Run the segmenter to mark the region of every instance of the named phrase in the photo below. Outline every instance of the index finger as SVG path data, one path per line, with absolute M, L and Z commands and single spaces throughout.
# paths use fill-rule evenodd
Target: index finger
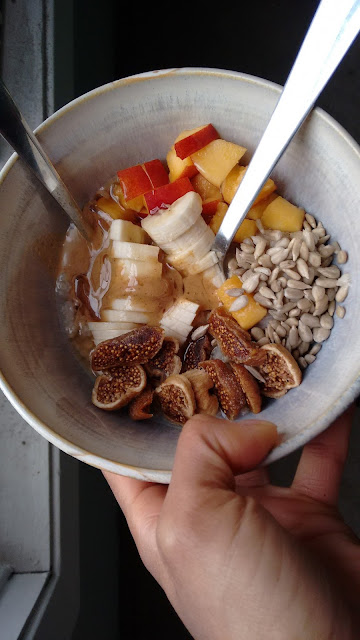
M 167 485 L 161 485 L 118 475 L 107 471 L 102 472 L 109 485 L 116 499 L 126 518 L 129 528 L 142 559 L 147 568 L 154 574 L 158 565 L 156 535 L 156 529 L 159 516 L 165 497 L 167 490 Z

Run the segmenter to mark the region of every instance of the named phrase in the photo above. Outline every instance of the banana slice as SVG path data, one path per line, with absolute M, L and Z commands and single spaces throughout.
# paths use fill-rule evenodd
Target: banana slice
M 215 236 L 212 230 L 208 226 L 199 240 L 192 245 L 186 248 L 181 252 L 177 252 L 176 254 L 172 254 L 167 257 L 169 263 L 180 272 L 184 272 L 187 270 L 191 263 L 201 260 L 210 250 L 213 244 Z
M 194 191 L 190 191 L 178 199 L 167 209 L 153 215 L 149 215 L 141 221 L 142 227 L 154 241 L 157 244 L 161 247 L 163 243 L 171 242 L 186 232 L 191 227 L 201 215 L 202 209 L 202 201 L 200 195 Z
M 180 252 L 197 242 L 203 235 L 208 227 L 201 215 L 192 226 L 184 233 L 171 242 L 162 242 L 161 248 L 167 253 L 176 255 L 177 252 Z
M 134 224 L 132 222 L 119 219 L 112 221 L 112 223 L 110 228 L 109 239 L 116 241 L 138 243 L 146 243 L 149 239 L 147 234 L 141 227 Z
M 171 330 L 174 330 L 185 338 L 189 335 L 193 328 L 192 325 L 187 324 L 179 320 L 169 317 L 165 318 L 163 317 L 159 325 L 165 328 L 166 327 Z
M 165 337 L 169 337 L 176 338 L 178 341 L 181 346 L 185 341 L 187 339 L 176 331 L 167 327 L 163 327 L 165 334 L 164 332 Z
M 110 330 L 121 330 L 123 329 L 130 330 L 136 327 L 138 325 L 133 322 L 104 322 L 100 321 L 98 322 L 88 322 L 88 327 L 90 331 L 94 332 L 98 332 L 98 333 Z
M 132 280 L 137 283 L 140 280 L 152 280 L 161 278 L 162 272 L 162 264 L 153 260 L 143 261 L 144 260 L 116 259 L 113 262 L 118 263 L 115 267 L 119 277 L 123 279 Z
M 112 309 L 106 309 L 101 312 L 101 316 L 102 320 L 109 322 L 133 322 L 139 324 L 151 324 L 155 322 L 157 318 L 157 314 L 151 313 L 144 313 L 136 311 L 120 311 Z
M 215 264 L 215 265 L 205 270 L 202 275 L 205 286 L 208 284 L 216 288 L 218 288 L 225 282 L 225 278 L 224 274 L 219 265 L 220 264 Z
M 111 303 L 111 308 L 120 311 L 138 311 L 147 313 L 148 312 L 154 312 L 158 309 L 159 305 L 158 300 L 142 297 L 144 298 L 137 298 L 130 296 L 130 297 L 114 299 Z
M 189 263 L 183 270 L 184 275 L 186 276 L 190 275 L 194 275 L 205 271 L 214 265 L 218 262 L 218 257 L 214 251 L 210 251 L 203 256 L 200 260 L 193 262 Z
M 158 261 L 159 247 L 151 245 L 129 242 L 113 241 L 112 249 L 112 253 L 115 258 L 139 261 Z
M 170 317 L 174 319 L 180 320 L 186 324 L 192 324 L 195 318 L 197 312 L 199 308 L 199 305 L 191 301 L 184 298 L 179 298 L 165 313 L 163 317 Z

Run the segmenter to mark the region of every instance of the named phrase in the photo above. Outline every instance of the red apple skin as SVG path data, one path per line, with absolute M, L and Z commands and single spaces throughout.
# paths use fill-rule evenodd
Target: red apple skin
M 174 144 L 176 155 L 182 160 L 197 152 L 198 151 L 214 140 L 220 138 L 218 133 L 212 124 L 208 124 L 198 131 L 179 141 Z
M 211 216 L 211 217 L 215 214 L 218 204 L 221 201 L 218 199 L 212 199 L 214 200 L 203 201 L 202 208 L 202 214 L 206 216 Z
M 162 163 L 159 159 L 155 159 L 144 163 L 143 167 L 152 185 L 152 189 L 155 189 L 161 186 L 165 185 L 169 183 L 169 177 Z
M 131 200 L 143 194 L 152 189 L 152 185 L 148 176 L 141 165 L 137 165 L 118 171 L 117 173 L 124 196 L 125 201 Z
M 163 209 L 170 205 L 188 192 L 194 190 L 189 178 L 180 178 L 173 182 L 146 193 L 144 197 L 149 213 L 153 214 L 157 213 L 159 209 Z

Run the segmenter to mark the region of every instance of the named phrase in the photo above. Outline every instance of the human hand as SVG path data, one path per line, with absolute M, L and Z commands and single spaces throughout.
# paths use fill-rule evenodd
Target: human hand
M 252 471 L 278 441 L 275 425 L 257 420 L 243 420 L 240 424 L 199 415 L 188 421 L 181 433 L 176 453 L 172 478 L 169 486 L 148 483 L 103 472 L 125 515 L 144 564 L 160 584 L 183 622 L 196 640 L 355 640 L 358 636 L 358 614 L 360 595 L 360 548 L 356 539 L 340 517 L 336 505 L 343 466 L 346 456 L 352 414 L 349 410 L 335 424 L 305 447 L 292 486 L 285 489 L 270 485 L 265 468 Z

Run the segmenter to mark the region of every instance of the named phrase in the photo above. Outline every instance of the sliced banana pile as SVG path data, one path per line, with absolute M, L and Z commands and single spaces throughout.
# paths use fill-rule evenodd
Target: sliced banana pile
M 149 244 L 149 237 L 143 229 L 129 221 L 119 219 L 113 221 L 110 230 L 111 249 L 114 260 L 111 287 L 118 278 L 127 281 L 142 282 L 145 289 L 150 281 L 157 284 L 156 288 L 160 295 L 163 288 L 161 283 L 162 273 L 162 264 L 158 258 L 160 248 Z M 111 308 L 101 311 L 101 322 L 89 322 L 88 327 L 92 333 L 95 345 L 123 334 L 144 324 L 154 324 L 158 317 L 158 301 L 150 295 L 141 297 L 131 296 L 114 298 L 111 303 Z M 148 287 L 149 293 L 156 289 Z
M 219 286 L 223 283 L 222 272 L 218 264 L 218 258 L 211 248 L 215 237 L 213 232 L 201 216 L 202 210 L 202 200 L 199 194 L 194 191 L 190 191 L 173 203 L 168 209 L 162 210 L 155 214 L 147 216 L 142 222 L 142 227 L 152 239 L 167 255 L 167 261 L 184 276 L 188 276 L 202 273 L 209 276 L 210 280 L 216 279 L 215 286 Z
M 165 335 L 173 337 L 178 340 L 180 345 L 184 343 L 193 328 L 192 324 L 199 308 L 199 305 L 184 298 L 180 298 L 164 313 L 159 325 L 165 330 Z

